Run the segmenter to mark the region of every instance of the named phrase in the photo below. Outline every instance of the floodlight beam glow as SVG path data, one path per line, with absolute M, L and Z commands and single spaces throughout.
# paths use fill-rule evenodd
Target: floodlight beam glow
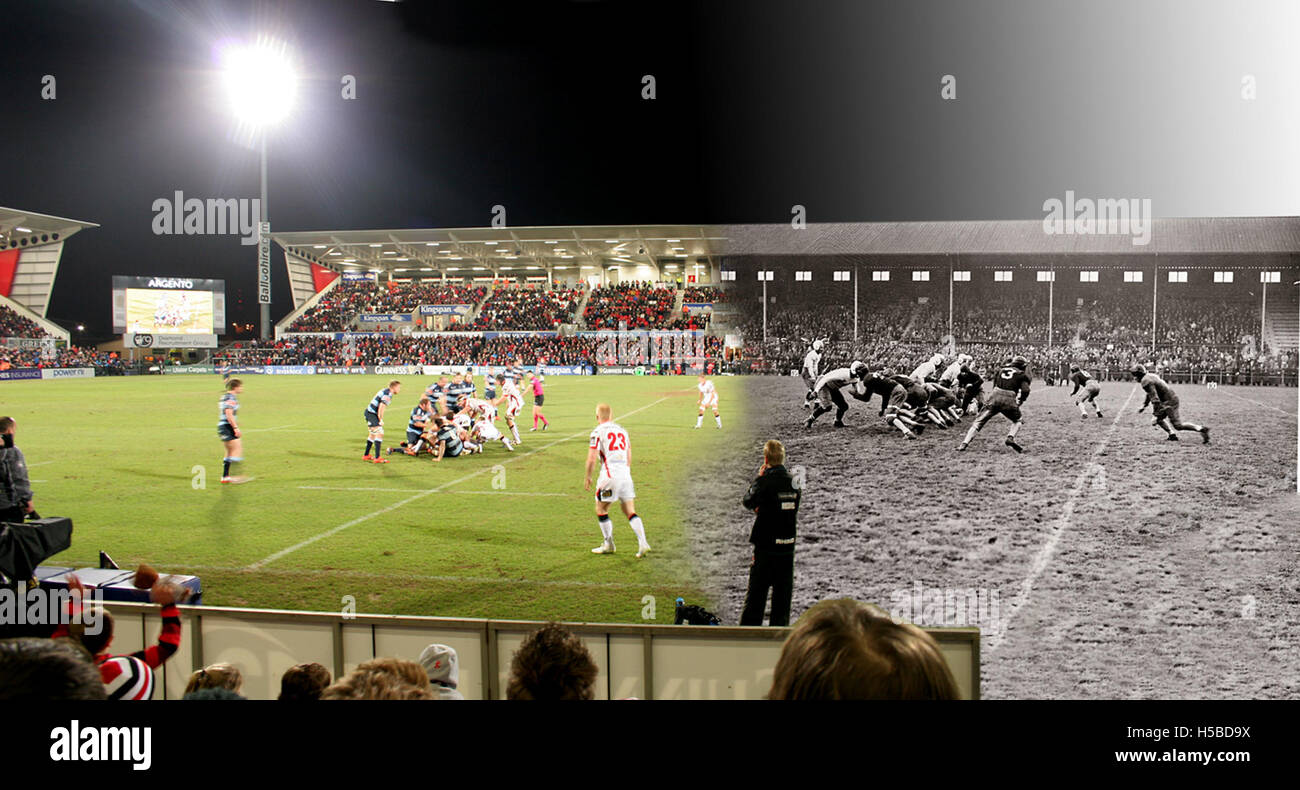
M 287 48 L 284 44 L 260 38 L 255 44 L 232 44 L 222 51 L 223 81 L 234 112 L 239 119 L 254 126 L 272 125 L 284 119 L 292 108 L 296 92 L 297 78 Z

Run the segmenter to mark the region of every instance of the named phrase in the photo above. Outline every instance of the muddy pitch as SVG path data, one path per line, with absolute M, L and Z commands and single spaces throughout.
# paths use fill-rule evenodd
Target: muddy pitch
M 728 446 L 727 457 L 708 459 L 689 494 L 700 519 L 691 534 L 701 573 L 725 623 L 736 623 L 743 601 L 750 550 L 746 541 L 752 518 L 738 503 L 761 460 L 762 441 L 775 437 L 786 443 L 789 467 L 803 466 L 806 480 L 797 547 L 793 617 L 820 599 L 846 596 L 870 602 L 926 625 L 976 624 L 982 631 L 982 694 L 989 698 L 1300 698 L 1300 545 L 1296 483 L 1296 393 L 1295 389 L 1178 386 L 1183 420 L 1211 425 L 1212 445 L 1187 432 L 1179 442 L 1165 441 L 1132 383 L 1104 383 L 1101 399 L 1104 419 L 1082 419 L 1063 388 L 1046 388 L 1039 380 L 1024 410 L 1023 456 L 1003 446 L 1007 422 L 995 417 L 964 454 L 954 451 L 971 418 L 952 430 L 929 429 L 919 441 L 908 441 L 880 421 L 878 407 L 852 401 L 846 428 L 836 429 L 825 416 L 811 431 L 803 427 L 802 382 L 786 376 L 748 379 L 746 413 L 752 435 Z

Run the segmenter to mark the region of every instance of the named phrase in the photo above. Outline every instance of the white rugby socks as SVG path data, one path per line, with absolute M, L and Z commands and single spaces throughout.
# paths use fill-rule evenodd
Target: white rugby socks
M 629 523 L 637 538 L 639 546 L 645 546 L 647 542 L 645 535 L 644 527 L 641 518 L 634 514 L 629 518 Z

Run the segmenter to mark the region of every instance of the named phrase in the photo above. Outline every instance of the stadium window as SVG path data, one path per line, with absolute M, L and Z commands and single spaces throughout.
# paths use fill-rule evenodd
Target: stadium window
M 872 272 L 872 281 L 889 281 L 891 272 L 882 270 L 876 270 Z
M 1262 271 L 1260 274 L 1260 283 L 1280 283 L 1280 272 L 1276 271 Z
M 1007 282 L 1012 281 L 1012 270 L 994 270 L 994 280 L 998 282 Z
M 812 271 L 795 271 L 795 281 L 801 281 L 806 282 L 812 280 Z
M 916 270 L 912 272 L 912 280 L 918 282 L 930 281 L 930 272 L 927 271 Z
M 1124 272 L 1124 282 L 1129 283 L 1139 283 L 1143 282 L 1143 272 L 1139 270 L 1135 271 L 1130 270 Z
M 1170 271 L 1168 274 L 1168 282 L 1173 283 L 1184 283 L 1188 282 L 1188 275 L 1187 271 Z
M 1094 283 L 1099 281 L 1099 271 L 1085 271 L 1080 271 L 1079 282 L 1092 282 Z
M 735 274 L 736 274 L 734 270 L 722 270 L 720 273 L 720 279 L 724 281 L 735 281 Z
M 1054 282 L 1054 272 L 1048 271 L 1037 271 L 1037 282 Z
M 773 281 L 774 277 L 774 272 L 769 270 L 761 270 L 757 272 L 757 279 L 760 281 Z
M 833 281 L 851 281 L 851 272 L 847 270 L 837 270 L 833 272 Z
M 969 270 L 953 271 L 953 281 L 970 281 L 971 277 L 971 273 Z
M 1233 272 L 1229 271 L 1214 271 L 1214 283 L 1232 283 L 1234 276 Z

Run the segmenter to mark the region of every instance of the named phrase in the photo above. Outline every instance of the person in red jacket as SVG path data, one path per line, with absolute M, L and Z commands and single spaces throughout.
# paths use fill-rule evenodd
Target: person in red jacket
M 179 585 L 159 579 L 150 590 L 151 601 L 160 605 L 163 624 L 157 643 L 147 648 L 126 655 L 113 655 L 108 652 L 114 633 L 114 620 L 107 610 L 100 612 L 100 627 L 95 634 L 83 632 L 77 634 L 82 644 L 94 657 L 109 699 L 147 700 L 152 697 L 155 681 L 155 671 L 178 650 L 181 637 L 181 621 L 175 601 L 182 591 Z M 85 587 L 75 575 L 68 575 L 68 588 L 74 592 L 73 615 L 71 621 L 80 622 L 77 600 L 84 600 Z M 60 624 L 51 637 L 67 636 L 72 633 L 68 626 Z

